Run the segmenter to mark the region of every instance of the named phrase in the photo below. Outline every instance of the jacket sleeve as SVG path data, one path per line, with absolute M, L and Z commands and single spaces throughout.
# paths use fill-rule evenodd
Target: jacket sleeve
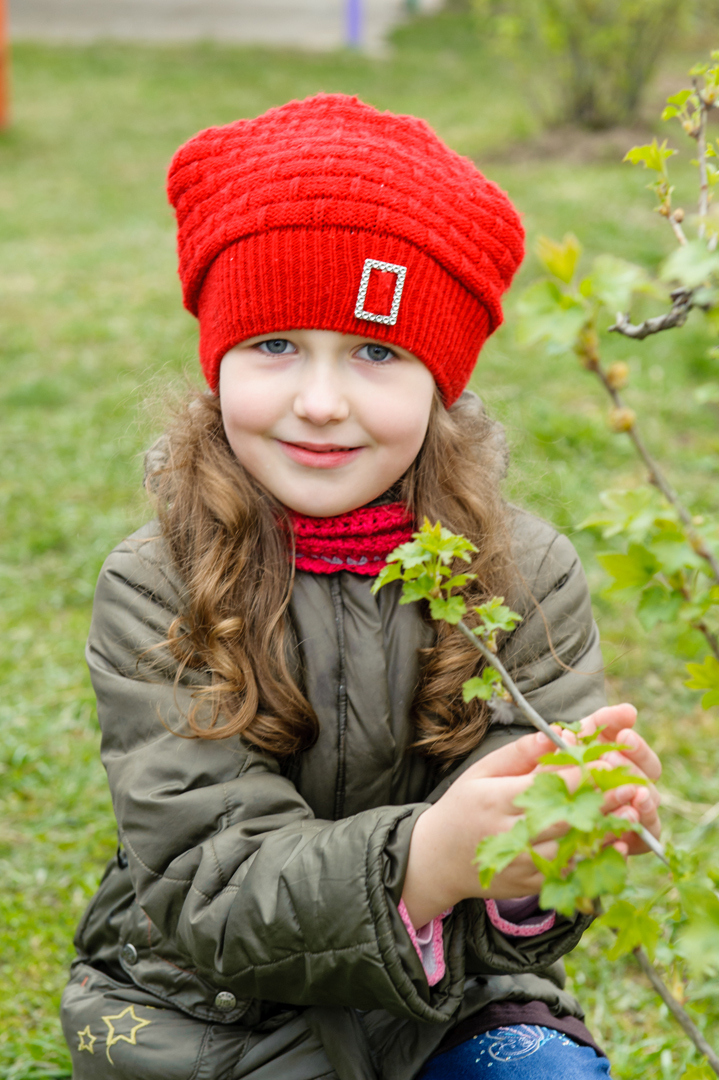
M 446 1020 L 456 1009 L 462 990 L 463 958 L 457 947 L 442 986 L 430 990 L 397 910 L 412 826 L 426 804 L 378 807 L 338 821 L 318 820 L 274 759 L 232 739 L 202 740 L 179 737 L 193 692 L 210 676 L 188 670 L 175 686 L 176 665 L 160 646 L 182 601 L 181 590 L 167 571 L 160 541 L 146 530 L 122 544 L 106 561 L 98 584 L 87 654 L 102 731 L 102 755 L 138 904 L 158 934 L 175 949 L 185 968 L 242 999 L 262 999 L 302 1005 L 326 1004 L 370 1008 L 383 1007 L 400 1016 L 431 1021 Z
M 545 522 L 516 510 L 514 555 L 519 572 L 519 583 L 507 600 L 524 618 L 500 649 L 500 658 L 535 709 L 549 722 L 579 720 L 606 704 L 602 659 L 598 631 L 592 615 L 591 602 L 583 569 L 572 543 Z M 534 937 L 508 937 L 491 923 L 483 900 L 466 900 L 454 910 L 466 920 L 467 972 L 482 974 L 545 972 L 575 946 L 593 918 L 576 913 L 571 919 L 558 915 L 552 928 Z M 503 745 L 534 730 L 513 704 L 491 729 L 476 750 L 434 789 L 428 800 L 434 803 L 470 765 Z

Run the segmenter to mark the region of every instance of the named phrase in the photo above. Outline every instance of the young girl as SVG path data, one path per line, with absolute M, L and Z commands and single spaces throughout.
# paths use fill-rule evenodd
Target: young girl
M 538 909 L 541 879 L 530 859 L 519 859 L 482 891 L 471 859 L 480 838 L 508 829 L 519 812 L 512 801 L 530 782 L 548 743 L 513 712 L 500 715 L 481 702 L 463 703 L 460 686 L 478 669 L 475 651 L 418 604 L 400 606 L 397 582 L 373 596 L 370 589 L 387 555 L 426 516 L 470 537 L 478 547 L 466 596 L 470 604 L 502 594 L 525 619 L 502 644 L 502 658 L 537 709 L 549 720 L 585 720 L 630 747 L 621 759 L 655 780 L 659 761 L 635 732 L 632 706 L 603 708 L 601 657 L 583 573 L 570 543 L 545 523 L 504 503 L 498 490 L 506 462 L 502 434 L 465 387 L 482 343 L 501 321 L 500 299 L 523 256 L 522 224 L 507 197 L 417 119 L 378 112 L 353 98 L 323 95 L 197 135 L 178 151 L 170 168 L 169 195 L 178 216 L 180 269 L 186 306 L 199 317 L 201 362 L 210 390 L 196 395 L 152 453 L 148 480 L 160 518 L 119 545 L 100 575 L 88 648 L 120 844 L 76 935 L 77 954 L 61 1013 L 77 1080 L 271 1080 L 603 1077 L 610 1066 L 584 1026 L 580 1006 L 563 988 L 562 958 L 591 921 Z M 658 831 L 654 790 L 630 785 L 607 797 L 606 808 Z M 539 852 L 551 853 L 560 828 L 536 838 Z M 627 855 L 642 849 L 631 833 L 616 844 Z

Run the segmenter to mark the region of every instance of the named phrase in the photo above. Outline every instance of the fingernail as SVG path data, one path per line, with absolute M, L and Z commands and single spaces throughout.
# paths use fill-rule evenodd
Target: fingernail
M 615 797 L 619 799 L 620 802 L 629 802 L 634 796 L 636 792 L 636 787 L 633 785 L 624 785 L 614 790 Z

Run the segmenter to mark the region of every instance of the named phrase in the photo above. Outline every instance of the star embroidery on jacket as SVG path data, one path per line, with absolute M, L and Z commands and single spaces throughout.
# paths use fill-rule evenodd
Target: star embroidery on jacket
M 85 1050 L 94 1055 L 94 1043 L 98 1037 L 91 1034 L 89 1024 L 87 1024 L 84 1030 L 76 1032 L 79 1037 L 78 1052 Z
M 137 1017 L 134 1010 L 134 1005 L 130 1005 L 117 1015 L 105 1015 L 101 1017 L 108 1029 L 106 1041 L 106 1055 L 111 1064 L 115 1065 L 110 1055 L 110 1048 L 122 1040 L 132 1045 L 136 1045 L 137 1034 L 142 1028 L 151 1024 L 150 1020 Z M 129 1033 L 118 1030 L 114 1022 L 123 1020 L 128 1015 L 134 1023 L 130 1028 Z

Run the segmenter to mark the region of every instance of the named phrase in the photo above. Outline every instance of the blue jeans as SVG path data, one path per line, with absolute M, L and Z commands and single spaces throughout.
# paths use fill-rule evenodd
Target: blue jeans
M 519 1080 L 596 1080 L 606 1080 L 610 1075 L 610 1063 L 605 1057 L 599 1057 L 591 1047 L 579 1045 L 563 1033 L 544 1027 L 523 1024 L 498 1028 L 474 1037 L 431 1059 L 420 1074 L 419 1080 Z

